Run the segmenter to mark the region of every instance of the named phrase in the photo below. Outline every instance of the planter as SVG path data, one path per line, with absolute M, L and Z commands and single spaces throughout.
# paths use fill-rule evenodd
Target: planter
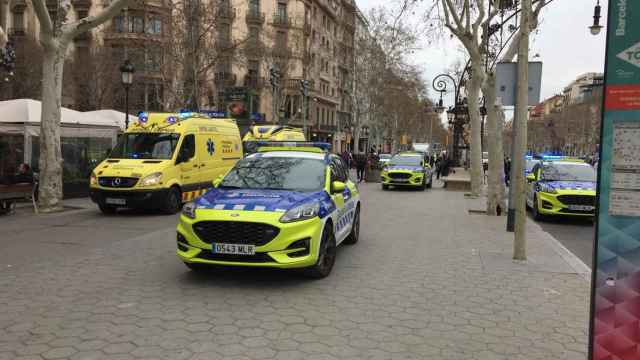
M 365 182 L 379 183 L 381 180 L 380 174 L 380 170 L 376 169 L 372 170 L 370 170 L 366 171 L 365 176 Z

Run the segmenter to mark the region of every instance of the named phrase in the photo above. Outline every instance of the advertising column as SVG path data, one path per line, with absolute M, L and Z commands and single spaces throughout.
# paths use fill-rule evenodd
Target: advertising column
M 611 359 L 640 359 L 640 0 L 611 0 L 609 7 L 603 117 L 601 125 L 601 135 L 598 194 L 598 213 L 592 282 L 589 351 L 590 359 L 600 360 Z

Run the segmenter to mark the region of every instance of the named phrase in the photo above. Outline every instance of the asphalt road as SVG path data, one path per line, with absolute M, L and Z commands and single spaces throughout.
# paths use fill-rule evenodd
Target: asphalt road
M 551 218 L 537 222 L 541 227 L 564 245 L 570 251 L 584 262 L 587 266 L 592 267 L 593 246 L 595 235 L 595 227 L 593 221 L 590 220 L 561 217 L 559 218 Z M 529 220 L 534 221 L 530 213 L 529 214 Z

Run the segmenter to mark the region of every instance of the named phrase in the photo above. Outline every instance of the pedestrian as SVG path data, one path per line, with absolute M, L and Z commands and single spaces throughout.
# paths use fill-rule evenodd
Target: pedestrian
M 14 182 L 17 183 L 33 183 L 34 181 L 34 176 L 32 171 L 29 165 L 25 163 L 21 163 L 19 167 L 17 173 L 14 178 Z
M 505 156 L 504 161 L 504 166 L 505 182 L 506 186 L 509 186 L 510 184 L 510 178 L 511 162 L 509 158 Z
M 439 180 L 442 172 L 442 168 L 443 166 L 441 157 L 438 157 L 435 162 L 436 175 L 436 179 Z
M 364 176 L 366 165 L 366 159 L 365 155 L 361 154 L 357 154 L 355 159 L 357 174 L 358 183 L 362 182 L 364 180 Z

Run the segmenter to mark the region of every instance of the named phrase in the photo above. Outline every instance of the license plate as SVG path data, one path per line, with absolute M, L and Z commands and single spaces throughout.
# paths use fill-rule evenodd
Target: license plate
M 571 205 L 567 207 L 571 210 L 580 211 L 591 211 L 595 209 L 595 207 L 594 206 L 580 205 Z
M 106 204 L 117 205 L 126 205 L 126 201 L 125 199 L 113 198 L 106 198 L 105 201 Z
M 218 244 L 214 243 L 212 246 L 212 253 L 224 254 L 245 255 L 255 255 L 255 245 L 227 244 Z
M 407 182 L 410 180 L 406 179 L 395 179 L 392 181 L 401 183 L 403 182 Z

